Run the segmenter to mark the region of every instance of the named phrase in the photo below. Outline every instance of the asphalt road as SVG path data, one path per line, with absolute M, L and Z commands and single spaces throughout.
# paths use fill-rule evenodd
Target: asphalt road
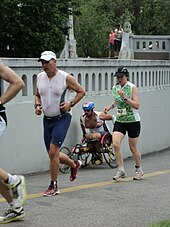
M 134 172 L 134 164 L 131 158 L 125 160 L 125 167 L 127 175 L 125 179 L 115 183 L 112 179 L 116 171 L 110 168 L 105 164 L 98 166 L 93 166 L 89 168 L 80 168 L 78 179 L 74 182 L 69 182 L 69 174 L 60 174 L 59 177 L 58 184 L 62 194 L 51 197 L 42 197 L 42 193 L 48 186 L 50 179 L 49 172 L 35 175 L 26 175 L 28 197 L 25 207 L 26 216 L 24 220 L 8 224 L 9 227 L 14 226 L 19 227 L 21 226 L 32 227 L 101 227 L 109 226 L 111 227 L 146 227 L 148 224 L 165 219 L 170 219 L 170 150 L 160 152 L 145 156 L 142 157 L 144 174 L 145 172 L 144 179 L 140 181 L 133 181 L 132 179 Z M 0 196 L 0 214 L 2 214 L 7 207 L 7 205 Z

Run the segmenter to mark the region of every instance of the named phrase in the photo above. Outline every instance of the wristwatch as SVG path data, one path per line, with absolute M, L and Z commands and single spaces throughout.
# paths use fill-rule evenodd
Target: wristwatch
M 34 107 L 36 110 L 37 106 L 41 106 L 41 104 L 34 104 Z
M 126 102 L 128 99 L 126 97 L 122 100 Z
M 73 101 L 70 101 L 71 106 L 72 108 L 75 104 Z

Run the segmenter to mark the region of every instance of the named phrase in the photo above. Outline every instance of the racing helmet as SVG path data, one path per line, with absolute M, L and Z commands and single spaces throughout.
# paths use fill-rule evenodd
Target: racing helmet
M 82 109 L 85 111 L 86 110 L 92 110 L 94 107 L 94 103 L 89 101 L 87 101 L 82 105 Z

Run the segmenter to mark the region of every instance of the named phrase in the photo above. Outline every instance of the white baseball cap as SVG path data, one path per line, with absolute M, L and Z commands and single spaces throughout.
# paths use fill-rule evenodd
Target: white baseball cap
M 56 54 L 54 52 L 50 51 L 46 51 L 42 52 L 41 56 L 38 60 L 39 63 L 41 60 L 50 61 L 51 59 L 58 60 L 56 58 Z

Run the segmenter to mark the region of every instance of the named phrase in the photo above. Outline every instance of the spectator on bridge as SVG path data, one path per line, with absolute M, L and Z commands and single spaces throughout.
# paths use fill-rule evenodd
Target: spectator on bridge
M 155 45 L 156 50 L 159 50 L 159 42 L 157 41 L 156 40 Z
M 114 44 L 115 34 L 113 30 L 111 28 L 109 36 L 109 54 L 108 58 L 111 58 L 113 52 L 113 58 L 114 56 L 114 47 L 115 49 Z
M 122 37 L 123 33 L 123 29 L 119 23 L 117 27 L 115 30 L 115 39 L 114 43 L 115 47 L 115 51 L 117 55 L 118 58 L 120 50 L 121 49 Z
M 26 197 L 25 179 L 24 176 L 18 175 L 12 175 L 1 169 L 0 170 L 0 193 L 5 199 L 8 203 L 10 207 L 4 214 L 4 215 L 0 217 L 0 224 L 9 223 L 9 222 L 18 220 L 24 218 L 25 214 L 25 213 L 22 206 L 24 205 Z M 10 101 L 11 99 L 15 97 L 20 90 L 24 87 L 24 84 L 21 78 L 10 68 L 3 63 L 1 59 L 0 60 L 0 78 L 5 81 L 9 83 L 9 85 L 6 91 L 2 94 L 1 91 L 1 87 L 0 90 L 0 137 L 3 135 L 7 127 L 7 119 L 5 111 L 5 107 L 3 105 Z
M 45 196 L 51 196 L 59 194 L 60 192 L 57 185 L 57 181 L 59 169 L 60 162 L 66 164 L 71 167 L 71 172 L 70 181 L 74 181 L 76 179 L 78 170 L 81 165 L 81 161 L 75 161 L 71 160 L 68 156 L 60 152 L 60 148 L 66 136 L 71 120 L 71 116 L 70 109 L 82 99 L 85 94 L 84 90 L 71 74 L 70 76 L 67 72 L 65 72 L 56 68 L 56 54 L 51 51 L 44 51 L 38 61 L 41 62 L 44 71 L 38 74 L 37 79 L 36 91 L 35 98 L 35 114 L 38 115 L 44 114 L 43 120 L 44 132 L 44 140 L 46 147 L 50 160 L 50 168 L 51 182 L 47 190 L 42 194 Z M 72 101 L 68 101 L 69 95 L 69 90 L 72 90 L 76 92 L 76 95 Z
M 123 67 L 119 67 L 115 74 L 117 78 L 118 83 L 113 87 L 113 91 L 114 103 L 105 108 L 106 113 L 115 106 L 117 110 L 116 119 L 114 126 L 112 137 L 113 141 L 113 145 L 116 159 L 118 167 L 118 170 L 116 174 L 113 178 L 113 180 L 118 180 L 126 177 L 123 160 L 123 155 L 121 149 L 121 145 L 127 131 L 128 135 L 129 147 L 132 153 L 135 163 L 135 176 L 132 178 L 135 180 L 140 180 L 143 175 L 141 164 L 141 155 L 139 150 L 137 147 L 138 140 L 140 133 L 140 116 L 138 111 L 140 104 L 137 87 L 129 81 L 129 73 L 127 69 Z

